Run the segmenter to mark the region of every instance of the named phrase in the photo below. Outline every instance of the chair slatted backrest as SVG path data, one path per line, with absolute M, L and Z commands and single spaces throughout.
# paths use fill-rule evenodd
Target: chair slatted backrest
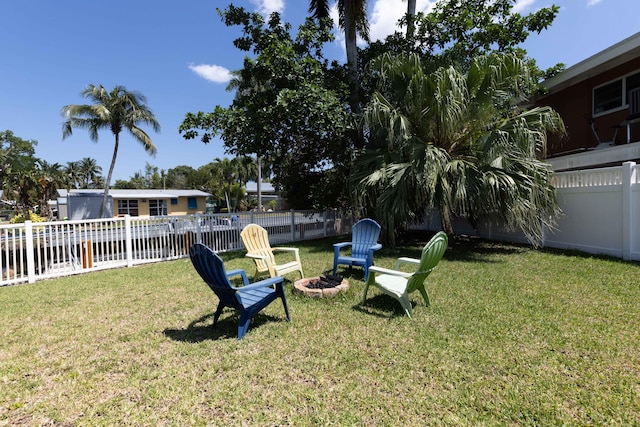
M 240 297 L 229 281 L 223 261 L 218 255 L 205 245 L 200 243 L 195 243 L 190 250 L 190 255 L 193 266 L 205 282 L 224 304 L 224 305 L 238 309 L 243 309 Z
M 423 284 L 427 277 L 437 265 L 443 256 L 448 246 L 448 239 L 446 233 L 441 231 L 434 235 L 430 241 L 423 247 L 420 263 L 416 272 L 408 279 L 407 288 L 407 292 L 413 292 L 420 286 Z
M 257 224 L 249 224 L 241 231 L 241 238 L 246 248 L 248 253 L 268 257 L 271 261 L 271 265 L 275 264 L 275 260 L 266 229 Z M 255 259 L 256 265 L 259 272 L 268 271 L 268 265 L 263 260 Z
M 367 258 L 371 247 L 377 243 L 381 229 L 380 225 L 375 221 L 369 218 L 365 218 L 356 223 L 353 227 L 352 232 L 352 256 L 358 258 Z

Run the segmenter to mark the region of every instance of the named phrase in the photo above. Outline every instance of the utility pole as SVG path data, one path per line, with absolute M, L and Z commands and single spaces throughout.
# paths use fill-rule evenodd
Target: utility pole
M 260 156 L 257 156 L 257 202 L 258 208 L 261 212 L 262 211 L 262 207 L 261 188 L 261 160 Z

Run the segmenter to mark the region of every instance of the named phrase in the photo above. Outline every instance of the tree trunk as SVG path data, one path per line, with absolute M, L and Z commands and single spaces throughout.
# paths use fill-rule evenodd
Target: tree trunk
M 443 204 L 442 204 L 440 208 L 441 222 L 443 229 L 445 232 L 449 237 L 453 236 L 453 230 L 451 222 L 451 217 L 450 212 L 447 206 Z
M 413 36 L 414 30 L 414 22 L 416 11 L 416 0 L 407 0 L 408 1 L 407 14 L 407 33 L 406 31 L 407 38 L 411 38 Z
M 355 22 L 353 21 L 354 17 L 351 16 L 351 9 L 347 7 L 345 10 L 345 20 L 344 24 L 345 38 L 345 46 L 347 58 L 348 73 L 348 77 L 350 93 L 350 106 L 354 114 L 358 114 L 361 112 L 359 94 L 358 64 L 357 43 L 357 35 Z
M 104 192 L 103 199 L 98 215 L 99 218 L 103 218 L 107 203 L 109 193 L 110 183 L 115 165 L 118 150 L 119 146 L 119 133 L 115 133 L 115 142 L 113 155 L 107 177 L 105 181 L 105 187 Z

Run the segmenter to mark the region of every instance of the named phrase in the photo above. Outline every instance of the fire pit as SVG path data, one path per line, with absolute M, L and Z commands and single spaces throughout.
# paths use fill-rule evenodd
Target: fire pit
M 328 297 L 332 297 L 343 291 L 346 291 L 349 287 L 348 281 L 339 276 L 334 276 L 328 275 L 326 276 L 322 276 L 303 279 L 294 282 L 294 291 L 309 297 L 317 298 Z

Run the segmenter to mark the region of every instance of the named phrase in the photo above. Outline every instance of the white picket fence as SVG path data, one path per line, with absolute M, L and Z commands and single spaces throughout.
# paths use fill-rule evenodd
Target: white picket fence
M 140 217 L 130 217 L 76 221 L 60 221 L 36 223 L 29 221 L 23 224 L 0 225 L 0 259 L 2 267 L 0 286 L 23 283 L 104 269 L 116 268 L 187 257 L 189 249 L 194 242 L 201 242 L 220 252 L 243 249 L 239 231 L 248 223 L 256 223 L 268 229 L 271 245 L 326 237 L 348 232 L 349 218 L 343 219 L 337 210 L 323 211 L 247 212 L 232 214 L 203 214 L 184 216 Z

